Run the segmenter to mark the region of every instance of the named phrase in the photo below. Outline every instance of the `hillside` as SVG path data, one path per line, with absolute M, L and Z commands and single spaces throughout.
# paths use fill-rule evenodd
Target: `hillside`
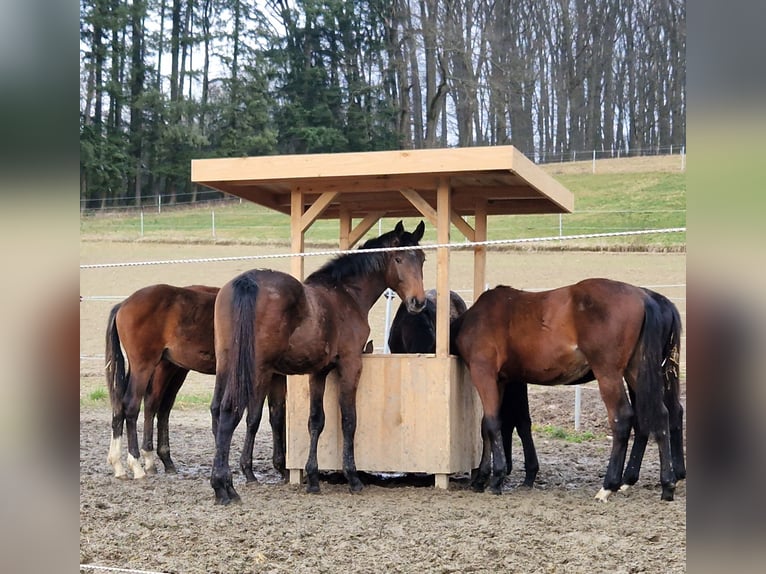
M 546 215 L 490 216 L 488 226 L 489 240 L 564 236 L 682 227 L 686 226 L 686 185 L 680 155 L 597 160 L 595 175 L 591 161 L 543 165 L 543 169 L 572 191 L 575 197 L 575 212 L 567 215 Z M 236 200 L 210 203 L 198 206 L 163 206 L 161 211 L 144 209 L 143 218 L 136 210 L 82 215 L 80 223 L 81 241 L 129 241 L 268 244 L 289 245 L 289 217 L 245 202 Z M 686 233 L 673 233 L 537 243 L 534 248 L 554 249 L 665 250 L 685 250 Z M 337 222 L 320 220 L 306 233 L 306 244 L 311 245 L 331 246 L 337 244 Z M 434 229 L 428 229 L 424 241 L 433 242 L 436 238 Z M 453 228 L 453 241 L 460 241 L 461 235 Z M 383 220 L 381 228 L 386 229 L 395 222 Z M 530 249 L 532 244 L 524 244 L 523 249 Z M 378 232 L 375 226 L 369 235 Z

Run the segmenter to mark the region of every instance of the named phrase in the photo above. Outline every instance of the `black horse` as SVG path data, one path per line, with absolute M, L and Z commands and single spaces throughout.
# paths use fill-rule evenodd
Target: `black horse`
M 502 429 L 504 448 L 506 455 L 506 471 L 509 475 L 512 470 L 512 435 L 515 428 L 518 432 L 524 452 L 525 472 L 524 486 L 531 487 L 539 471 L 539 464 L 531 432 L 531 420 L 529 412 L 527 385 L 521 382 L 504 385 L 502 419 Z M 388 341 L 391 352 L 396 354 L 407 353 L 434 353 L 436 345 L 436 290 L 426 291 L 426 308 L 417 315 L 409 314 L 404 303 L 400 304 L 392 323 Z M 466 302 L 454 291 L 450 291 L 450 319 L 451 323 L 467 310 Z

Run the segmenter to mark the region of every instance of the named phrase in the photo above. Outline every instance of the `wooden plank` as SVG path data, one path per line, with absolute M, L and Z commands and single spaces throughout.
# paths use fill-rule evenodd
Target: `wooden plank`
M 191 173 L 193 182 L 229 181 L 236 180 L 263 181 L 330 178 L 337 177 L 359 177 L 454 173 L 459 174 L 478 170 L 491 171 L 499 170 L 510 171 L 514 166 L 514 146 L 481 147 L 342 153 L 288 155 L 206 159 L 192 160 Z
M 452 209 L 450 215 L 450 219 L 453 225 L 471 242 L 475 241 L 475 234 L 474 230 L 469 223 L 464 220 L 465 219 Z
M 437 288 L 436 329 L 436 357 L 446 357 L 449 353 L 449 277 L 450 251 L 448 247 L 438 247 L 437 252 Z M 440 180 L 437 192 L 437 212 L 438 216 L 437 229 L 437 242 L 442 245 L 447 245 L 450 241 L 451 191 L 448 180 L 445 178 Z
M 433 474 L 447 474 L 469 471 L 477 465 L 481 451 L 480 418 L 476 418 L 478 396 L 469 380 L 464 380 L 465 371 L 456 357 L 437 358 L 433 355 L 365 355 L 357 397 L 357 427 L 355 446 L 357 469 L 370 472 L 423 472 Z M 288 376 L 287 409 L 287 468 L 299 470 L 305 466 L 309 440 L 307 425 L 309 408 L 308 375 Z M 320 470 L 342 470 L 342 437 L 336 376 L 334 372 L 328 376 L 324 401 L 325 427 L 318 444 L 318 461 Z
M 428 219 L 430 223 L 436 227 L 438 224 L 436 211 L 416 190 L 409 188 L 404 188 L 399 191 L 422 215 Z
M 304 207 L 303 200 L 303 195 L 297 191 L 291 192 L 291 253 L 304 253 L 304 233 L 301 222 Z M 291 259 L 291 274 L 300 281 L 303 281 L 304 275 L 304 256 L 293 256 Z
M 474 264 L 473 297 L 474 302 L 478 299 L 479 295 L 484 291 L 486 279 L 486 264 L 487 250 L 486 246 L 474 246 Z M 477 200 L 475 207 L 475 236 L 474 241 L 479 242 L 487 241 L 487 205 L 485 200 Z
M 302 214 L 300 224 L 301 226 L 301 230 L 305 232 L 322 213 L 338 194 L 336 190 L 335 192 L 325 192 Z M 294 193 L 301 193 L 299 190 Z
M 368 213 L 356 227 L 352 229 L 349 235 L 349 249 L 355 245 L 378 221 L 382 217 L 386 215 L 386 211 L 373 211 L 375 212 Z
M 572 193 L 547 173 L 541 169 L 515 148 L 511 146 L 510 152 L 512 157 L 512 169 L 528 183 L 566 211 L 570 213 L 574 210 L 574 198 Z
M 339 214 L 339 248 L 342 250 L 348 250 L 350 247 L 350 237 L 352 221 L 351 214 L 347 208 L 341 208 Z

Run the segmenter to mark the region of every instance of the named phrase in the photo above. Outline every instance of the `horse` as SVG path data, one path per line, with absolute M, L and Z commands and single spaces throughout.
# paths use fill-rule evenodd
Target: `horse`
M 679 367 L 681 322 L 679 310 L 666 296 L 646 288 L 642 289 L 653 298 L 660 308 L 662 329 L 661 338 L 664 342 L 662 357 L 662 373 L 665 386 L 664 401 L 669 414 L 670 442 L 672 462 L 675 475 L 677 481 L 686 478 L 683 439 L 683 408 L 680 402 Z M 504 449 L 507 465 L 507 473 L 511 472 L 512 432 L 516 429 L 523 446 L 526 474 L 523 486 L 532 486 L 539 468 L 539 465 L 531 432 L 531 422 L 526 384 L 507 385 L 502 395 L 500 413 Z M 623 488 L 634 485 L 637 481 L 646 446 L 649 438 L 647 434 L 642 434 L 639 427 L 634 425 L 634 440 L 629 459 L 623 475 Z M 596 379 L 591 370 L 580 382 L 585 383 Z M 635 394 L 631 387 L 627 390 L 635 410 L 636 404 Z
M 408 313 L 406 304 L 402 302 L 398 307 L 391 325 L 388 342 L 390 351 L 395 354 L 406 353 L 435 353 L 436 343 L 436 289 L 426 291 L 426 306 L 419 314 Z M 454 291 L 450 291 L 450 323 L 467 310 L 466 302 Z
M 526 383 L 517 382 L 505 386 L 503 393 L 502 430 L 504 449 L 506 457 L 506 475 L 512 471 L 512 433 L 515 428 L 521 440 L 524 452 L 525 470 L 524 487 L 531 487 L 539 471 L 539 464 L 531 432 L 531 422 Z M 406 353 L 434 353 L 436 346 L 436 290 L 426 291 L 426 307 L 421 313 L 414 315 L 407 313 L 404 303 L 399 306 L 392 322 L 388 341 L 390 351 L 395 354 Z M 450 291 L 450 324 L 467 310 L 466 302 L 454 291 Z
M 306 468 L 307 492 L 319 493 L 319 472 L 317 460 L 317 443 L 325 422 L 323 400 L 326 377 L 333 370 L 337 370 L 343 438 L 343 471 L 352 494 L 364 488 L 356 470 L 354 451 L 354 436 L 356 428 L 356 392 L 362 368 L 362 353 L 369 336 L 368 312 L 386 288 L 392 288 L 406 304 L 410 313 L 420 312 L 426 306 L 422 271 L 425 255 L 418 245 L 425 228 L 422 220 L 413 233 L 407 232 L 400 220 L 393 230 L 367 242 L 354 252 L 336 257 L 311 274 L 303 283 L 288 274 L 266 269 L 254 269 L 238 275 L 222 287 L 216 299 L 214 316 L 216 380 L 211 410 L 216 447 L 210 479 L 217 505 L 241 501 L 233 485 L 228 459 L 233 433 L 247 408 L 247 430 L 254 436 L 258 428 L 266 390 L 273 374 L 309 374 L 310 396 L 309 432 L 310 446 Z M 411 248 L 387 251 L 378 248 Z
M 662 373 L 663 341 L 662 311 L 656 300 L 642 288 L 610 279 L 590 278 L 562 288 L 539 292 L 526 292 L 502 285 L 483 293 L 472 306 L 451 325 L 451 348 L 467 365 L 483 406 L 482 430 L 483 446 L 480 466 L 471 486 L 479 492 L 487 488 L 498 495 L 507 470 L 502 432 L 500 387 L 521 382 L 545 385 L 577 384 L 596 379 L 606 408 L 613 437 L 610 456 L 602 487 L 595 497 L 603 502 L 623 485 L 623 471 L 630 431 L 634 424 L 642 436 L 653 435 L 659 447 L 661 499 L 673 501 L 676 479 L 671 457 L 669 419 Z M 623 378 L 632 392 L 632 404 L 626 393 Z
M 109 315 L 106 334 L 106 376 L 112 411 L 112 437 L 107 461 L 112 465 L 116 478 L 127 479 L 127 473 L 121 461 L 121 445 L 124 425 L 128 434 L 128 464 L 136 480 L 157 472 L 153 454 L 153 423 L 156 414 L 158 440 L 157 453 L 163 464 L 166 473 L 176 473 L 176 467 L 170 455 L 168 423 L 171 409 L 190 369 L 205 374 L 215 374 L 215 355 L 213 328 L 214 303 L 219 288 L 200 285 L 184 287 L 158 284 L 141 288 L 112 308 Z M 275 379 L 269 393 L 269 408 L 274 438 L 273 465 L 281 474 L 285 474 L 285 403 L 286 379 Z M 142 451 L 146 470 L 140 465 L 137 432 L 137 420 L 142 400 L 145 406 Z M 252 468 L 252 448 L 242 453 L 241 466 L 249 481 L 256 481 Z M 121 347 L 125 348 L 128 370 Z

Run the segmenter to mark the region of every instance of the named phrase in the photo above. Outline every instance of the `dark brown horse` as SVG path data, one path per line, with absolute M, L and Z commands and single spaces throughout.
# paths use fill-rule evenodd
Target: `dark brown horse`
M 357 252 L 336 257 L 312 274 L 302 283 L 290 275 L 272 270 L 251 270 L 240 275 L 223 286 L 216 300 L 215 313 L 216 384 L 211 410 L 216 446 L 211 479 L 217 503 L 226 504 L 240 499 L 234 488 L 228 461 L 232 435 L 246 408 L 248 432 L 254 437 L 259 425 L 262 406 L 273 373 L 310 375 L 310 449 L 306 467 L 308 492 L 319 492 L 319 471 L 317 461 L 317 443 L 325 421 L 323 402 L 326 377 L 333 369 L 337 370 L 343 438 L 343 470 L 352 493 L 363 489 L 355 466 L 354 437 L 356 426 L 356 391 L 362 367 L 362 353 L 370 331 L 368 320 L 369 310 L 387 287 L 395 291 L 414 314 L 425 307 L 422 274 L 424 254 L 417 246 L 426 226 L 421 222 L 413 233 L 406 232 L 400 221 L 394 230 L 367 242 Z M 405 250 L 365 252 L 371 248 L 413 247 Z
M 596 498 L 604 500 L 621 486 L 630 430 L 635 424 L 642 435 L 653 435 L 659 447 L 663 500 L 673 500 L 676 478 L 671 458 L 668 412 L 664 402 L 664 386 L 662 372 L 663 343 L 662 312 L 654 298 L 641 288 L 608 279 L 588 279 L 571 286 L 534 293 L 501 286 L 483 293 L 471 308 L 452 324 L 453 349 L 467 364 L 483 405 L 482 435 L 484 444 L 480 466 L 472 486 L 482 491 L 489 484 L 490 491 L 499 495 L 506 469 L 502 432 L 500 386 L 521 382 L 548 385 L 583 383 L 596 377 L 613 435 L 610 458 L 603 485 Z M 633 407 L 626 394 L 623 378 L 634 395 Z
M 663 350 L 662 357 L 662 373 L 664 384 L 664 400 L 669 416 L 671 455 L 676 481 L 686 478 L 683 437 L 683 408 L 680 401 L 679 369 L 681 321 L 677 307 L 665 296 L 649 289 L 643 288 L 658 304 L 661 314 Z M 531 431 L 531 422 L 526 383 L 517 385 L 506 385 L 502 396 L 501 413 L 501 426 L 508 473 L 511 471 L 512 435 L 514 428 L 518 432 L 524 452 L 526 474 L 524 485 L 531 486 L 536 476 L 539 466 Z M 634 440 L 631 452 L 623 477 L 623 486 L 630 486 L 637 482 L 644 452 L 649 438 L 647 434 L 643 434 L 634 424 Z M 578 382 L 584 383 L 595 380 L 592 371 Z M 634 408 L 636 408 L 635 392 L 631 388 L 627 388 Z
M 389 348 L 392 353 L 435 353 L 436 345 L 436 289 L 426 291 L 426 306 L 419 314 L 410 314 L 404 302 L 400 303 L 391 325 L 388 342 Z M 464 300 L 454 291 L 450 291 L 450 322 L 466 311 L 467 307 Z
M 219 288 L 199 285 L 184 287 L 159 284 L 142 288 L 112 308 L 109 316 L 106 337 L 106 377 L 112 408 L 112 437 L 108 458 L 117 478 L 127 478 L 127 473 L 121 461 L 121 443 L 124 425 L 128 429 L 128 464 L 135 478 L 143 478 L 146 472 L 156 473 L 153 454 L 153 427 L 155 414 L 157 418 L 157 453 L 163 463 L 166 473 L 174 473 L 176 469 L 170 455 L 169 436 L 169 416 L 178 392 L 190 370 L 206 374 L 215 374 L 213 319 L 215 300 Z M 274 438 L 273 463 L 278 472 L 284 473 L 285 449 L 285 382 L 283 377 L 273 384 L 268 398 Z M 144 457 L 145 469 L 140 465 L 137 432 L 137 420 L 142 400 L 144 404 L 144 428 L 141 452 Z M 256 480 L 252 470 L 252 448 L 242 452 L 241 466 L 249 480 Z M 120 347 L 125 349 L 127 363 Z
M 515 428 L 521 440 L 524 452 L 525 472 L 524 486 L 531 487 L 539 471 L 539 464 L 532 436 L 527 389 L 526 383 L 516 382 L 506 385 L 503 390 L 502 431 L 506 463 L 506 474 L 512 472 L 512 434 Z M 389 349 L 393 354 L 408 353 L 434 353 L 436 348 L 436 290 L 428 290 L 426 294 L 426 307 L 421 313 L 414 315 L 407 313 L 406 306 L 401 303 L 392 322 L 389 338 Z M 450 291 L 450 324 L 467 310 L 466 302 L 454 291 Z

